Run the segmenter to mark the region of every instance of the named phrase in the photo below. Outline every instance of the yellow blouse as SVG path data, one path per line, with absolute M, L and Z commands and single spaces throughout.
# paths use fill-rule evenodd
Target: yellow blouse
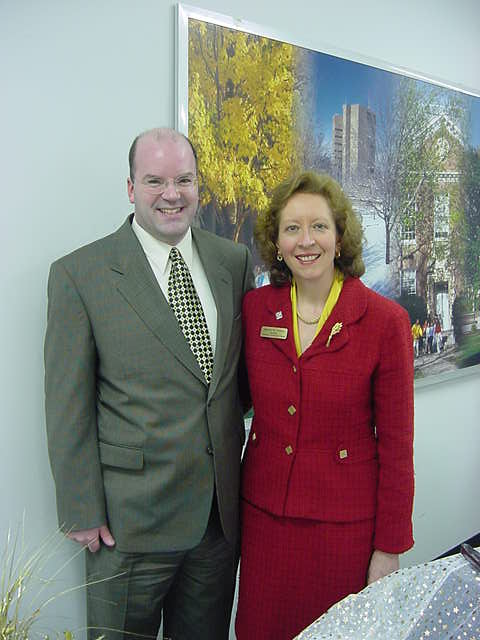
M 326 322 L 339 298 L 343 286 L 344 276 L 338 269 L 335 269 L 334 276 L 330 291 L 326 301 L 321 315 L 318 322 L 314 338 L 316 337 Z M 291 290 L 290 294 L 291 298 L 293 322 L 293 328 L 294 338 L 297 355 L 299 358 L 302 354 L 299 334 L 297 312 L 297 306 L 296 285 L 294 280 L 292 278 Z

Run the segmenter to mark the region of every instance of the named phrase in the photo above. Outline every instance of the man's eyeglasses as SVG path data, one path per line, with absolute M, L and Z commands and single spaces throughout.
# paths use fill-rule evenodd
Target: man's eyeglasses
M 156 194 L 160 194 L 165 193 L 171 182 L 177 192 L 187 191 L 193 188 L 197 183 L 197 177 L 192 174 L 187 174 L 173 178 L 165 178 L 153 176 L 146 177 L 142 182 L 145 188 L 149 191 Z

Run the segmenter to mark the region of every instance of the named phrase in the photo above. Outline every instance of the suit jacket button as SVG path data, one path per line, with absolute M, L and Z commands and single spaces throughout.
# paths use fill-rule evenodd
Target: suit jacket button
M 339 451 L 339 457 L 340 459 L 344 459 L 348 457 L 348 453 L 347 449 L 343 449 Z
M 213 447 L 209 445 L 208 447 L 207 445 L 206 451 L 208 454 L 213 456 L 214 452 L 214 451 Z
M 293 447 L 291 445 L 287 445 L 285 448 L 285 451 L 287 455 L 291 455 L 293 452 Z
M 296 413 L 296 409 L 294 405 L 290 405 L 287 410 L 290 415 L 292 416 Z
M 257 437 L 255 432 L 253 432 L 252 435 L 251 439 L 254 441 L 255 441 Z

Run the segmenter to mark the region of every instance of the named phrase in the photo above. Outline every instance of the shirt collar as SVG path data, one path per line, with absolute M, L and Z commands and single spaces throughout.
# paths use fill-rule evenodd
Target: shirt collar
M 138 224 L 134 216 L 132 222 L 132 229 L 137 237 L 147 257 L 155 263 L 163 275 L 167 270 L 170 251 L 172 246 L 154 237 Z M 191 229 L 189 227 L 187 232 L 180 242 L 175 246 L 181 254 L 190 271 L 192 270 L 193 258 L 193 250 Z

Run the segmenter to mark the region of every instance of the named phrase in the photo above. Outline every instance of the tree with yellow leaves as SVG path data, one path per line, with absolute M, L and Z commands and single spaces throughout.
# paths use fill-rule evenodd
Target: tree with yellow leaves
M 267 206 L 269 191 L 297 167 L 295 136 L 295 112 L 298 101 L 295 71 L 296 67 L 295 50 L 291 45 L 197 20 L 189 20 L 189 135 L 198 152 L 201 178 L 201 215 L 204 226 L 235 240 L 251 238 L 251 226 L 257 214 Z

